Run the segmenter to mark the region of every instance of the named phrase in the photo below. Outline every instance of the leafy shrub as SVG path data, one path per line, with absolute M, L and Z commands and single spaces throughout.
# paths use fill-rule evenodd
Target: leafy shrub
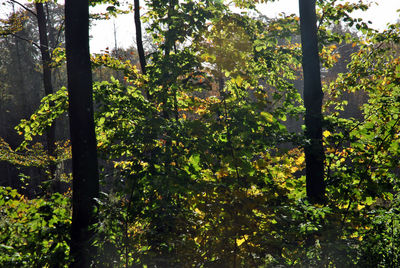
M 8 187 L 0 187 L 0 267 L 67 267 L 68 263 L 68 256 L 69 248 L 68 244 L 70 224 L 70 203 L 69 198 L 57 193 L 46 198 L 28 199 L 15 190 Z

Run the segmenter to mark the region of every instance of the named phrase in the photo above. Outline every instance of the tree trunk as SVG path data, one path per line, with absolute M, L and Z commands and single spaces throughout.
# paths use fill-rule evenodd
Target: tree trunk
M 99 181 L 96 140 L 93 113 L 92 78 L 89 48 L 89 11 L 88 0 L 65 0 L 65 27 L 68 85 L 69 101 L 69 113 L 72 150 L 73 178 L 73 196 L 72 203 L 73 207 L 70 250 L 73 261 L 71 267 L 77 267 L 82 268 L 89 267 L 94 261 L 96 253 L 96 248 L 92 244 L 95 234 L 92 226 L 97 222 L 96 203 L 95 198 L 97 198 L 99 193 Z
M 325 194 L 324 173 L 324 151 L 322 141 L 322 114 L 321 110 L 323 95 L 321 84 L 320 71 L 320 66 L 318 50 L 316 19 L 316 13 L 315 8 L 316 0 L 299 0 L 300 14 L 300 23 L 303 58 L 302 57 L 304 81 L 304 101 L 306 110 L 305 115 L 305 124 L 306 128 L 305 135 L 308 141 L 304 148 L 305 152 L 306 166 L 306 184 L 307 196 L 310 201 L 319 203 L 323 202 Z
M 36 13 L 38 24 L 40 43 L 40 49 L 42 61 L 44 90 L 46 96 L 53 93 L 53 88 L 51 78 L 52 74 L 50 64 L 51 64 L 50 51 L 48 39 L 47 35 L 46 18 L 43 6 L 43 3 L 35 3 Z M 55 155 L 55 121 L 46 131 L 47 152 L 49 156 L 54 157 Z M 55 175 L 56 167 L 55 163 L 51 163 L 49 166 L 50 174 L 50 179 L 54 179 Z
M 17 82 L 19 89 L 16 93 L 17 94 L 14 94 L 18 96 L 18 100 L 21 100 L 22 111 L 22 115 L 19 115 L 23 118 L 29 115 L 27 102 L 25 97 L 26 91 L 24 75 L 21 75 L 20 74 L 19 80 L 18 78 Z M 22 67 L 22 62 L 20 52 L 20 48 L 19 43 L 20 45 L 20 41 L 14 34 L 15 46 L 15 51 L 17 60 L 17 64 L 18 72 L 21 74 L 25 73 Z M 12 2 L 12 13 L 16 15 L 15 5 L 14 7 L 14 2 Z
M 141 24 L 140 15 L 140 0 L 134 0 L 134 16 L 135 20 L 136 38 L 137 47 L 142 74 L 146 74 L 146 63 L 143 45 L 142 34 Z

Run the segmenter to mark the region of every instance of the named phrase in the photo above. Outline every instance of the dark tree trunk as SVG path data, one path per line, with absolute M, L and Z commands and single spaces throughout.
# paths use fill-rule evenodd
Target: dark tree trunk
M 311 202 L 323 202 L 325 194 L 324 173 L 324 151 L 322 141 L 322 114 L 321 110 L 323 95 L 321 84 L 320 71 L 320 66 L 318 50 L 317 32 L 316 21 L 315 0 L 299 0 L 301 36 L 303 57 L 304 93 L 304 100 L 306 111 L 305 115 L 306 137 L 309 142 L 305 146 L 306 172 L 306 184 L 307 196 Z
M 92 78 L 89 50 L 89 11 L 88 0 L 65 0 L 65 22 L 67 69 L 68 78 L 69 110 L 70 127 L 72 150 L 73 178 L 73 198 L 72 203 L 73 207 L 70 250 L 73 261 L 71 267 L 77 267 L 81 268 L 88 267 L 93 263 L 96 253 L 96 249 L 92 244 L 95 234 L 92 227 L 97 222 L 96 203 L 95 198 L 98 198 L 99 188 L 99 180 L 96 141 L 93 113 Z
M 137 47 L 142 74 L 146 74 L 146 63 L 143 45 L 142 34 L 141 24 L 140 13 L 140 0 L 134 0 L 134 15 L 135 21 L 136 37 Z
M 146 62 L 143 44 L 142 33 L 141 25 L 140 12 L 140 0 L 134 0 L 134 18 L 135 22 L 136 38 L 137 47 L 139 58 L 142 74 L 146 74 Z M 152 96 L 151 98 L 150 92 L 146 89 L 146 96 L 148 100 L 151 100 Z
M 46 18 L 43 6 L 43 3 L 36 3 L 35 5 L 38 24 L 40 43 L 40 49 L 42 61 L 43 75 L 44 90 L 46 96 L 53 93 L 53 88 L 52 84 L 51 77 L 52 76 L 50 63 L 51 63 L 50 52 L 49 44 L 47 35 Z M 49 128 L 46 132 L 46 136 L 47 150 L 49 156 L 55 156 L 55 121 Z M 54 179 L 56 169 L 56 165 L 53 163 L 49 165 L 50 173 L 50 179 Z

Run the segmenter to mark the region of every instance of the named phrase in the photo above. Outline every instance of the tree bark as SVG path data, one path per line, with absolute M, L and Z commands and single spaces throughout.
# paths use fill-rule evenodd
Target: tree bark
M 301 37 L 303 57 L 302 58 L 304 81 L 304 101 L 306 110 L 305 115 L 305 123 L 306 129 L 305 134 L 307 142 L 304 148 L 305 152 L 306 166 L 306 184 L 307 196 L 309 200 L 316 203 L 320 203 L 324 201 L 325 194 L 324 171 L 324 162 L 325 158 L 322 140 L 322 113 L 321 111 L 323 96 L 320 73 L 320 66 L 318 50 L 316 19 L 316 12 L 315 8 L 316 0 L 299 0 Z
M 37 22 L 38 20 L 38 26 L 40 42 L 40 49 L 42 61 L 44 90 L 46 96 L 53 93 L 53 88 L 51 79 L 52 75 L 51 66 L 50 67 L 51 62 L 50 51 L 48 39 L 47 35 L 46 16 L 44 10 L 43 3 L 35 3 Z M 55 122 L 46 130 L 46 135 L 47 151 L 48 155 L 54 157 L 55 155 Z M 55 175 L 56 167 L 55 163 L 49 164 L 50 175 L 50 179 L 54 179 Z
M 97 220 L 96 205 L 95 198 L 97 198 L 99 193 L 99 180 L 95 128 L 93 115 L 92 78 L 89 48 L 89 9 L 88 0 L 65 0 L 65 18 L 66 22 L 65 26 L 69 105 L 70 132 L 71 136 L 73 173 L 73 196 L 72 203 L 73 207 L 70 250 L 73 261 L 71 267 L 77 267 L 81 268 L 88 267 L 93 264 L 96 253 L 96 249 L 92 244 L 95 235 L 93 227 Z
M 142 74 L 146 74 L 146 62 L 144 50 L 143 46 L 142 33 L 140 15 L 140 0 L 134 0 L 134 16 L 135 20 L 136 38 L 137 47 Z

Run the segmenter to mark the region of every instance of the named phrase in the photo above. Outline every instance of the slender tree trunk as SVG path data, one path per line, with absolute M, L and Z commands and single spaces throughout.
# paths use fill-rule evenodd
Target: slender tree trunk
M 119 56 L 118 49 L 117 34 L 117 31 L 115 21 L 115 17 L 113 20 L 113 29 L 114 45 L 114 53 L 116 58 L 120 57 Z
M 29 115 L 27 102 L 25 96 L 25 88 L 26 90 L 25 84 L 25 80 L 23 75 L 24 71 L 22 67 L 22 62 L 20 52 L 20 40 L 16 37 L 14 35 L 15 45 L 15 50 L 17 61 L 17 65 L 18 71 L 21 75 L 17 81 L 19 89 L 16 93 L 16 96 L 17 94 L 19 100 L 21 100 L 22 112 L 23 113 L 22 118 Z M 14 15 L 16 13 L 15 9 L 14 2 L 12 2 L 12 11 Z
M 141 67 L 142 74 L 146 74 L 146 62 L 144 50 L 143 46 L 142 33 L 141 25 L 140 12 L 140 0 L 134 0 L 134 17 L 135 21 L 136 37 L 137 48 Z
M 47 34 L 46 20 L 46 16 L 44 10 L 43 3 L 36 3 L 35 5 L 38 24 L 40 43 L 40 49 L 42 61 L 43 75 L 44 90 L 46 96 L 53 93 L 52 78 L 50 51 L 48 39 Z M 55 121 L 53 123 L 46 132 L 47 153 L 54 158 L 55 155 Z M 49 164 L 50 175 L 50 179 L 54 179 L 55 175 L 56 167 L 55 163 Z
M 46 17 L 46 22 L 48 37 L 49 50 L 52 49 L 53 49 L 58 46 L 57 41 L 58 43 L 57 36 L 57 30 L 56 32 L 54 28 L 55 22 L 50 15 L 50 13 L 49 2 L 45 2 L 44 5 L 46 12 L 45 11 Z
M 299 0 L 301 36 L 303 57 L 304 91 L 304 100 L 306 111 L 305 115 L 306 137 L 309 142 L 305 145 L 306 171 L 306 183 L 307 197 L 313 202 L 323 202 L 325 194 L 324 173 L 324 151 L 322 141 L 322 114 L 321 110 L 323 95 L 321 84 L 320 71 L 320 66 L 318 50 L 316 19 L 316 12 L 315 8 L 316 0 Z
M 25 80 L 23 75 L 21 75 L 17 81 L 19 88 L 18 92 L 15 94 L 17 95 L 19 100 L 21 100 L 22 110 L 23 113 L 22 118 L 29 116 L 28 107 L 25 94 L 25 88 L 26 90 L 25 84 Z M 24 72 L 22 65 L 22 61 L 20 51 L 20 40 L 17 38 L 15 38 L 15 49 L 17 64 L 18 72 L 21 74 L 25 73 Z
M 95 233 L 92 226 L 97 222 L 96 203 L 94 199 L 98 197 L 99 189 L 99 180 L 96 141 L 93 113 L 92 78 L 89 48 L 89 11 L 88 0 L 65 0 L 65 15 L 66 23 L 65 28 L 69 102 L 69 113 L 72 150 L 73 178 L 73 198 L 72 202 L 73 208 L 70 250 L 73 260 L 71 267 L 85 268 L 93 264 L 96 253 L 96 249 L 92 244 Z

